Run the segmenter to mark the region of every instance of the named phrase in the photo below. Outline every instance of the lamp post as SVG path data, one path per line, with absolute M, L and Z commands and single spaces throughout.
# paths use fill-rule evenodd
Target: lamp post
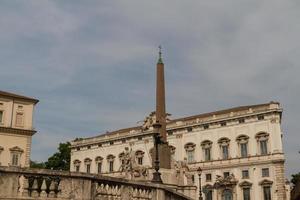
M 199 182 L 199 200 L 203 200 L 202 193 L 202 189 L 200 188 L 202 188 L 201 184 L 201 180 L 202 170 L 200 166 L 197 171 L 198 172 Z
M 159 131 L 160 127 L 161 129 L 161 124 L 157 122 L 154 125 L 153 123 L 154 133 L 154 139 L 155 153 L 155 157 L 154 166 L 155 172 L 153 174 L 152 182 L 158 183 L 162 183 L 161 174 L 159 171 L 160 167 L 159 154 L 159 144 L 161 144 L 162 143 L 161 138 Z

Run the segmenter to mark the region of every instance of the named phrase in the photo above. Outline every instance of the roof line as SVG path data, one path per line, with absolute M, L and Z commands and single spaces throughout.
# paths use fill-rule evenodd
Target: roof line
M 39 100 L 34 98 L 21 95 L 12 93 L 11 92 L 1 91 L 0 89 L 0 96 L 9 97 L 16 99 L 19 99 L 32 102 L 35 104 L 36 104 L 40 101 Z
M 227 109 L 217 111 L 206 113 L 185 117 L 174 119 L 166 123 L 169 124 L 178 121 L 189 120 L 197 118 L 210 116 L 213 115 L 222 114 L 230 112 L 238 111 L 242 110 L 246 110 L 246 109 L 258 107 L 265 106 L 272 104 L 281 104 L 278 102 L 270 101 L 269 103 L 259 104 L 250 105 L 246 106 L 242 106 L 234 107 Z M 100 136 L 112 135 L 120 133 L 125 132 L 132 130 L 140 129 L 143 127 L 141 126 L 137 126 L 133 127 L 130 127 L 117 130 L 94 136 L 85 138 L 82 139 L 89 139 L 96 138 Z

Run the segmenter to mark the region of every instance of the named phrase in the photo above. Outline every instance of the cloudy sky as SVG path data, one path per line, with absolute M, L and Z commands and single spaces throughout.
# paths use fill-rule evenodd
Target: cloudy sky
M 157 58 L 157 48 L 160 43 L 163 47 L 163 55 L 166 67 L 167 109 L 173 118 L 217 110 L 242 105 L 264 103 L 272 100 L 281 102 L 284 111 L 282 123 L 286 156 L 287 175 L 300 171 L 300 141 L 299 131 L 300 95 L 299 91 L 300 85 L 300 38 L 300 1 L 294 0 L 205 1 L 175 0 L 153 1 L 135 0 L 125 1 L 67 0 L 63 1 L 55 0 L 50 1 L 26 0 L 1 0 L 0 8 L 0 89 L 38 98 L 40 100 L 35 113 L 35 126 L 38 132 L 33 139 L 32 160 L 44 161 L 55 151 L 59 143 L 79 137 L 93 136 L 106 131 L 135 125 L 154 109 L 155 79 L 155 65 Z

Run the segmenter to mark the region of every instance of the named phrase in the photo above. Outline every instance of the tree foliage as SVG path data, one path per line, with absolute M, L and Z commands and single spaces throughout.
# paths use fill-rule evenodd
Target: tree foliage
M 291 181 L 295 186 L 296 184 L 296 183 L 300 181 L 300 172 L 296 174 L 293 174 L 292 177 Z
M 70 143 L 68 142 L 64 143 L 60 143 L 58 148 L 58 152 L 54 153 L 51 157 L 49 157 L 47 162 L 45 162 L 45 168 L 49 169 L 60 170 L 69 170 L 70 166 L 70 152 L 71 154 L 70 147 Z
M 70 152 L 71 154 L 70 147 L 70 143 L 68 142 L 64 143 L 60 143 L 58 148 L 58 152 L 54 153 L 53 155 L 48 158 L 48 161 L 39 163 L 40 162 L 31 161 L 30 166 L 32 168 L 42 168 L 58 170 L 69 170 L 70 166 Z

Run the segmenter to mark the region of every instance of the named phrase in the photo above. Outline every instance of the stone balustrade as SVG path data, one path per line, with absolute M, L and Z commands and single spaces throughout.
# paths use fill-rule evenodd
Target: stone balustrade
M 154 184 L 150 182 L 143 182 L 131 181 L 123 179 L 90 174 L 39 169 L 0 167 L 0 199 L 17 199 L 30 200 L 34 199 L 53 200 L 78 200 L 125 200 L 188 200 L 192 198 L 190 198 L 162 184 Z

